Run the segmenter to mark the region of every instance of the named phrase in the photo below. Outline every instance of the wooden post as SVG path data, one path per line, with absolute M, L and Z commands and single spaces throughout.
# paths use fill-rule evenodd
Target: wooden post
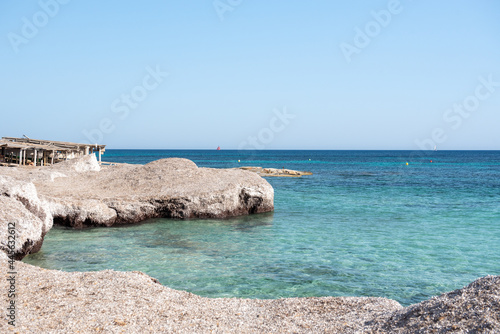
M 89 148 L 87 145 L 85 148 L 85 155 L 88 155 L 89 153 Z
M 52 152 L 51 165 L 53 165 L 54 161 L 55 151 L 53 150 Z
M 20 149 L 19 161 L 19 165 L 22 165 L 22 162 L 23 158 L 22 160 L 23 151 L 24 150 Z
M 36 168 L 37 164 L 37 151 L 38 150 L 34 149 L 34 165 Z
M 102 154 L 101 147 L 99 147 L 99 163 L 101 163 L 101 156 Z

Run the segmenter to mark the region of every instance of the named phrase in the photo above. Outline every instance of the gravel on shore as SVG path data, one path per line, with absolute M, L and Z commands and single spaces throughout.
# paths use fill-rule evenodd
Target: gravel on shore
M 0 286 L 3 295 L 2 320 L 0 324 L 0 332 L 39 333 L 209 333 L 325 333 L 442 333 L 446 332 L 469 333 L 479 332 L 492 333 L 500 332 L 500 276 L 482 278 L 462 289 L 404 308 L 396 301 L 383 298 L 345 297 L 292 298 L 273 300 L 225 298 L 203 298 L 187 292 L 174 290 L 159 284 L 157 280 L 139 272 L 118 272 L 110 270 L 95 272 L 66 272 L 44 269 L 16 261 L 16 327 L 9 326 L 6 313 L 8 281 L 2 278 Z M 8 271 L 7 257 L 0 251 L 0 268 L 5 277 Z
M 475 281 L 465 287 L 404 308 L 379 318 L 367 324 L 374 332 L 391 333 L 500 333 L 500 276 L 486 276 Z

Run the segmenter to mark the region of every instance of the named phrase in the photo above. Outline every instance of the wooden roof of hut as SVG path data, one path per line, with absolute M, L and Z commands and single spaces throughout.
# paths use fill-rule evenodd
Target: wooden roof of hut
M 98 145 L 75 143 L 70 142 L 54 141 L 25 138 L 6 137 L 2 137 L 2 140 L 0 140 L 0 147 L 5 147 L 27 149 L 40 149 L 62 151 L 67 151 L 74 150 L 76 151 L 85 150 L 86 147 L 98 150 L 104 150 L 106 145 Z
M 15 149 L 29 149 L 27 150 L 34 149 L 46 150 L 63 151 L 67 151 L 71 150 L 71 149 L 59 147 L 54 145 L 44 145 L 27 143 L 15 142 L 10 141 L 1 139 L 3 140 L 0 140 L 0 147 L 3 147 Z

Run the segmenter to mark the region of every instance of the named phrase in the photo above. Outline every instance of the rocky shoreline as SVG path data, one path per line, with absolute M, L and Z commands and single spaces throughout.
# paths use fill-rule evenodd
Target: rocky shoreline
M 346 297 L 319 297 L 270 300 L 225 298 L 203 298 L 187 292 L 174 290 L 161 285 L 158 281 L 140 272 L 118 272 L 110 270 L 95 272 L 66 272 L 44 269 L 16 261 L 17 278 L 16 317 L 16 327 L 8 326 L 8 319 L 4 314 L 0 323 L 0 332 L 38 333 L 234 333 L 407 333 L 500 333 L 500 276 L 489 276 L 477 280 L 466 287 L 405 308 L 395 301 L 384 298 Z M 0 269 L 7 273 L 7 256 L 0 251 Z M 7 280 L 1 280 L 0 291 L 7 291 Z
M 235 169 L 221 169 L 199 168 L 190 160 L 174 158 L 155 161 L 145 165 L 136 165 L 124 164 L 101 168 L 93 154 L 82 158 L 71 160 L 48 167 L 29 167 L 17 168 L 1 167 L 0 172 L 0 218 L 4 223 L 15 222 L 18 238 L 15 251 L 17 259 L 40 250 L 45 234 L 56 224 L 78 228 L 89 226 L 109 226 L 117 224 L 131 224 L 141 222 L 151 218 L 222 218 L 264 212 L 274 211 L 274 190 L 268 182 L 254 173 Z M 7 226 L 1 225 L 0 230 L 0 240 L 7 240 Z M 0 243 L 0 249 L 7 251 L 5 243 Z
M 4 278 L 0 282 L 3 304 L 0 332 L 41 333 L 97 332 L 126 333 L 134 332 L 217 333 L 293 332 L 298 333 L 322 332 L 343 333 L 500 333 L 500 276 L 489 276 L 479 279 L 465 287 L 408 307 L 403 307 L 396 301 L 384 298 L 345 297 L 292 298 L 273 300 L 222 298 L 205 298 L 163 286 L 155 279 L 139 272 L 118 272 L 110 270 L 95 272 L 66 272 L 44 269 L 17 261 L 10 262 L 6 254 L 12 249 L 16 259 L 39 250 L 45 235 L 55 223 L 80 228 L 86 226 L 107 226 L 137 222 L 156 217 L 179 218 L 220 218 L 244 214 L 272 211 L 274 196 L 273 188 L 256 173 L 237 169 L 225 170 L 200 168 L 186 159 L 164 159 L 145 165 L 120 165 L 101 168 L 94 159 L 90 156 L 44 168 L 14 168 L 4 167 L 0 170 L 0 265 Z M 15 301 L 15 327 L 9 325 L 9 318 L 5 310 Z M 15 246 L 10 248 L 9 235 L 15 230 Z M 14 285 L 15 296 L 7 297 Z

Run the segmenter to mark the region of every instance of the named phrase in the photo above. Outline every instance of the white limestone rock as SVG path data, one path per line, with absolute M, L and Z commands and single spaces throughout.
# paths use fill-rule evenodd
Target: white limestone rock
M 16 258 L 21 258 L 27 254 L 37 252 L 40 248 L 46 233 L 52 228 L 53 222 L 53 217 L 46 203 L 40 200 L 34 185 L 30 182 L 25 182 L 17 180 L 11 177 L 0 175 L 0 247 L 4 252 L 13 251 Z M 15 231 L 15 239 L 9 238 L 9 226 Z
M 45 235 L 55 223 L 76 228 L 88 226 L 110 226 L 114 224 L 137 223 L 152 218 L 224 218 L 234 216 L 274 211 L 274 190 L 266 180 L 254 173 L 245 170 L 200 168 L 190 160 L 174 158 L 158 160 L 145 165 L 120 165 L 101 168 L 97 162 L 95 156 L 91 155 L 47 167 L 0 168 L 0 216 L 2 223 L 0 230 L 0 248 L 7 252 L 8 222 L 15 222 L 18 229 L 19 237 L 15 250 L 16 256 L 20 258 L 39 249 Z

